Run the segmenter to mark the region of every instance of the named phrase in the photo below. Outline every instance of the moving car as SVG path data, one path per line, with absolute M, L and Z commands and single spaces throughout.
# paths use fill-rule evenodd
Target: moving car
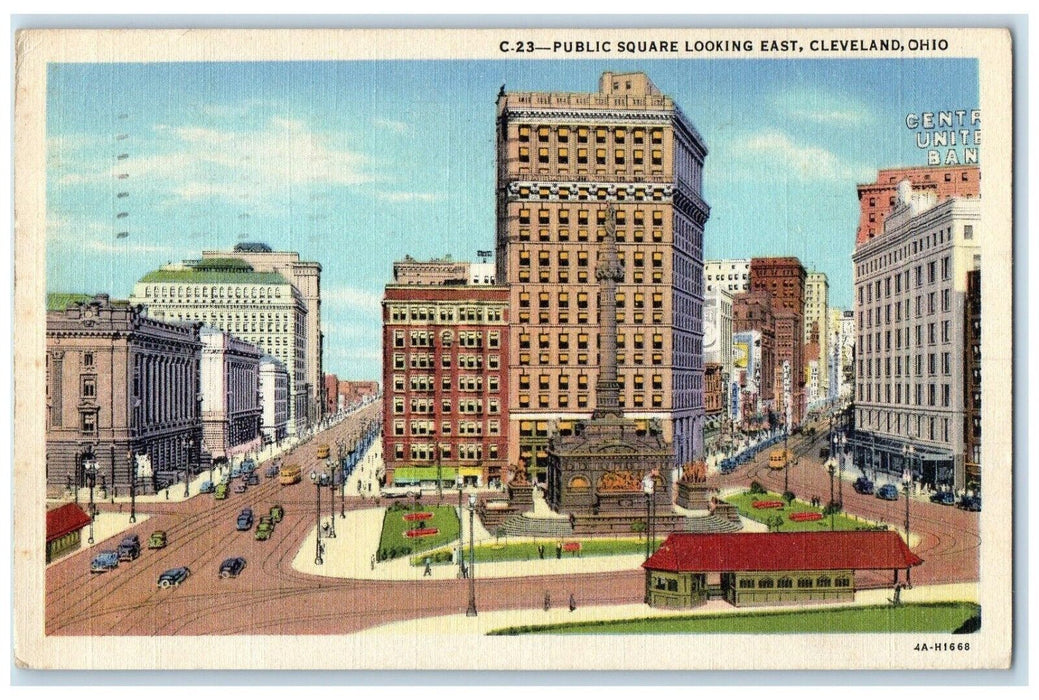
M 317 447 L 317 459 L 328 459 L 330 452 L 330 448 L 328 444 L 322 444 Z
M 275 464 L 270 466 L 266 469 L 265 476 L 267 478 L 274 478 L 278 477 L 279 473 L 279 466 Z
M 270 508 L 270 516 L 273 522 L 276 523 L 280 522 L 284 516 L 284 508 L 280 504 L 276 504 Z
M 230 478 L 233 479 L 240 477 L 242 473 L 240 466 L 236 466 L 231 469 Z
M 164 572 L 159 576 L 157 584 L 160 588 L 167 588 L 171 586 L 179 586 L 191 573 L 189 567 L 177 567 Z
M 260 481 L 259 477 L 255 472 L 250 472 L 245 477 L 245 483 L 248 485 L 259 485 Z
M 141 549 L 139 535 L 133 534 L 124 537 L 117 548 L 119 561 L 132 561 L 139 557 Z
M 241 473 L 245 474 L 250 473 L 256 470 L 256 463 L 252 458 L 247 458 L 241 463 L 240 467 Z
M 91 562 L 91 573 L 102 573 L 118 567 L 119 561 L 119 556 L 117 551 L 113 550 L 101 551 Z
M 768 465 L 771 470 L 780 470 L 786 467 L 792 456 L 789 450 L 778 449 L 770 451 Z
M 203 494 L 209 493 L 213 493 L 216 488 L 212 481 L 207 480 L 202 483 L 200 487 L 199 492 Z
M 951 506 L 956 504 L 955 495 L 949 491 L 938 491 L 930 496 L 930 502 L 942 505 Z
M 243 482 L 240 482 L 233 487 L 233 492 L 237 494 L 239 493 L 243 493 L 247 491 L 247 484 Z
M 854 482 L 853 487 L 856 492 L 860 494 L 870 495 L 874 493 L 874 486 L 873 482 L 864 476 L 861 476 Z
M 270 522 L 260 522 L 255 533 L 255 540 L 259 541 L 268 540 L 273 533 L 274 527 Z
M 885 484 L 876 490 L 876 497 L 883 500 L 894 501 L 898 500 L 899 496 L 897 487 L 892 484 Z
M 222 483 L 217 485 L 216 489 L 214 493 L 214 498 L 217 500 L 223 500 L 227 498 L 229 493 L 230 488 L 228 483 Z
M 159 530 L 152 533 L 148 541 L 148 549 L 160 549 L 167 546 L 167 532 Z
M 246 563 L 246 559 L 242 557 L 233 557 L 223 561 L 219 569 L 219 578 L 226 578 L 237 577 L 245 567 Z
M 253 522 L 253 515 L 250 508 L 246 508 L 238 515 L 236 526 L 238 531 L 245 531 L 251 529 Z

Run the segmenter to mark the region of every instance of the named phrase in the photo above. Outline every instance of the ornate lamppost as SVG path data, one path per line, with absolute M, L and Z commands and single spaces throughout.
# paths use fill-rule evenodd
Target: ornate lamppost
M 135 498 L 136 496 L 136 485 L 138 470 L 137 459 L 133 453 L 132 449 L 128 449 L 127 454 L 129 474 L 131 503 L 129 522 L 134 524 L 136 521 Z
M 190 455 L 194 442 L 192 438 L 182 438 L 182 445 L 185 449 L 185 456 L 184 471 L 185 475 L 184 479 L 185 485 L 184 496 L 185 498 L 189 497 L 189 478 Z
M 843 511 L 843 474 L 845 463 L 845 452 L 847 448 L 847 438 L 844 433 L 840 433 L 838 438 L 835 442 L 835 447 L 839 447 L 838 464 L 839 471 L 838 490 L 838 502 Z
M 455 485 L 458 491 L 458 511 L 460 530 L 460 534 L 458 548 L 458 558 L 460 574 L 464 573 L 464 546 L 463 515 L 463 480 L 461 475 L 456 472 Z
M 316 488 L 316 532 L 315 565 L 323 565 L 323 560 L 321 538 L 321 511 L 320 498 L 322 486 L 327 485 L 327 475 L 311 471 L 310 477 Z
M 90 457 L 83 460 L 83 469 L 89 485 L 89 503 L 90 517 L 88 541 L 90 545 L 94 544 L 94 519 L 96 514 L 94 500 L 94 488 L 97 471 L 97 461 L 92 454 Z
M 830 519 L 831 531 L 835 530 L 834 521 L 835 506 L 834 501 L 834 476 L 836 472 L 836 461 L 832 456 L 827 459 L 827 468 L 830 478 L 830 498 L 828 506 L 830 513 Z
M 468 501 L 470 520 L 470 556 L 469 571 L 468 575 L 469 579 L 469 594 L 468 607 L 466 613 L 467 618 L 477 616 L 475 593 L 474 545 L 474 517 L 477 499 L 475 494 L 470 494 Z
M 331 507 L 330 510 L 330 526 L 327 538 L 336 538 L 335 523 L 335 502 L 336 486 L 335 482 L 336 466 L 333 462 L 326 467 L 326 473 L 328 476 L 328 486 L 330 490 Z
M 650 538 L 653 533 L 652 508 L 654 491 L 654 482 L 652 474 L 647 474 L 643 480 L 643 491 L 646 496 L 646 511 L 647 515 L 646 526 L 646 559 L 648 560 L 651 555 L 651 551 Z
M 345 451 L 345 445 L 342 439 L 340 438 L 335 441 L 337 452 L 337 458 L 340 469 L 340 484 L 341 508 L 340 517 L 345 519 L 345 493 L 348 476 L 344 463 Z

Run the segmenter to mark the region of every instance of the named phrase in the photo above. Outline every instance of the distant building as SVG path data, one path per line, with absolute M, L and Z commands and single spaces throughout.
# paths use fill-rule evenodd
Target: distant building
M 393 265 L 393 285 L 405 285 L 434 286 L 445 285 L 464 286 L 469 284 L 472 263 L 465 261 L 456 261 L 449 254 L 441 258 L 436 258 L 426 261 L 420 261 L 406 255 L 403 260 L 395 261 Z
M 262 353 L 258 348 L 215 328 L 202 327 L 199 332 L 202 345 L 201 378 L 203 431 L 206 451 L 213 457 L 227 458 L 261 448 L 261 435 L 262 407 L 260 397 L 260 361 Z
M 812 271 L 807 274 L 805 288 L 805 298 L 804 343 L 814 342 L 818 344 L 818 356 L 820 368 L 817 401 L 826 401 L 829 395 L 830 376 L 827 370 L 828 364 L 830 339 L 829 324 L 829 287 L 827 275 L 823 272 Z
M 907 180 L 898 185 L 898 200 L 884 223 L 884 233 L 860 244 L 854 253 L 856 333 L 855 448 L 856 462 L 874 471 L 899 476 L 908 469 L 915 480 L 929 486 L 965 487 L 966 481 L 964 427 L 968 406 L 963 357 L 968 338 L 966 307 L 968 272 L 980 267 L 980 199 L 952 198 L 939 202 L 932 188 L 914 189 Z
M 772 301 L 772 308 L 775 320 L 776 364 L 776 402 L 783 422 L 788 429 L 802 424 L 806 407 L 803 382 L 804 374 L 804 361 L 803 356 L 805 287 L 807 274 L 797 257 L 768 257 L 764 258 L 752 258 L 750 269 L 751 291 L 770 294 Z
M 898 183 L 908 179 L 914 190 L 930 192 L 938 202 L 953 197 L 969 199 L 979 197 L 981 175 L 979 166 L 962 166 L 930 167 L 925 166 L 892 168 L 879 171 L 875 182 L 858 185 L 858 196 L 860 204 L 860 219 L 856 235 L 856 247 L 883 233 L 886 218 L 896 205 L 896 192 Z
M 269 355 L 264 355 L 259 361 L 259 376 L 262 411 L 261 430 L 264 440 L 268 444 L 276 444 L 288 437 L 289 403 L 289 381 L 288 374 L 282 362 Z
M 379 396 L 380 392 L 379 382 L 375 381 L 353 380 L 340 380 L 338 386 L 339 400 L 340 408 L 347 410 L 363 402 L 374 400 Z
M 854 360 L 856 336 L 854 311 L 834 308 L 830 310 L 831 315 L 830 322 L 832 329 L 832 354 L 834 365 L 831 376 L 835 377 L 833 395 L 840 400 L 849 402 L 853 399 L 854 376 Z
M 431 271 L 423 271 L 419 262 L 407 258 L 407 276 L 395 265 L 395 282 L 386 287 L 383 305 L 383 435 L 386 476 L 389 483 L 435 483 L 438 476 L 450 486 L 458 475 L 470 484 L 499 483 L 507 462 L 509 326 L 508 288 L 498 286 L 465 284 L 467 275 L 454 284 L 454 270 L 446 269 L 441 260 L 429 261 Z M 401 279 L 424 280 L 400 284 Z
M 87 486 L 91 472 L 95 475 L 95 484 L 128 493 L 132 482 L 139 493 L 152 492 L 198 466 L 202 435 L 200 416 L 200 344 L 197 324 L 169 323 L 150 318 L 125 301 L 110 300 L 107 295 L 48 295 L 46 338 L 46 474 L 48 494 L 57 495 L 66 489 Z
M 734 380 L 740 385 L 742 396 L 740 401 L 742 409 L 739 418 L 743 430 L 758 430 L 769 429 L 773 420 L 779 420 L 773 415 L 778 405 L 776 394 L 777 359 L 776 350 L 776 322 L 772 307 L 771 296 L 766 293 L 757 292 L 737 294 L 733 299 L 733 346 Z
M 321 419 L 324 405 L 323 390 L 323 335 L 321 329 L 321 266 L 318 262 L 302 260 L 298 252 L 272 250 L 267 244 L 243 242 L 235 245 L 232 251 L 202 251 L 202 261 L 236 258 L 247 262 L 256 273 L 276 273 L 282 275 L 298 292 L 308 312 L 302 321 L 305 340 L 302 350 L 303 358 L 303 371 L 298 375 L 294 374 L 293 364 L 285 358 L 280 358 L 293 376 L 293 393 L 303 392 L 306 396 L 305 409 L 299 411 L 295 421 L 301 426 L 313 424 Z M 269 354 L 276 355 L 270 348 L 264 348 Z
M 965 447 L 965 487 L 980 493 L 982 480 L 981 457 L 982 429 L 982 406 L 981 401 L 982 379 L 981 346 L 981 269 L 972 269 L 967 272 L 967 287 L 964 306 L 965 318 L 965 347 L 964 351 L 965 405 L 964 437 Z
M 244 259 L 206 257 L 201 261 L 168 265 L 147 274 L 135 284 L 131 303 L 144 305 L 149 316 L 168 321 L 196 321 L 224 331 L 259 348 L 283 363 L 289 373 L 289 434 L 295 434 L 308 424 L 309 393 L 307 374 L 308 309 L 304 298 L 295 285 L 279 272 L 258 272 Z
M 341 410 L 339 395 L 339 381 L 337 376 L 333 374 L 325 374 L 323 377 L 323 385 L 324 389 L 323 394 L 325 398 L 325 407 L 324 411 L 326 415 L 333 415 L 337 413 Z

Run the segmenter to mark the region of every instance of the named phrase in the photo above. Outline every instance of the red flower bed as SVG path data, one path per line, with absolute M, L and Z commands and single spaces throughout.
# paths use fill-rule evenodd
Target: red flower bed
M 433 518 L 434 514 L 430 512 L 417 512 L 415 513 L 410 513 L 403 516 L 403 519 L 408 522 L 417 521 L 422 521 L 429 520 Z
M 790 514 L 789 519 L 795 522 L 804 522 L 821 520 L 823 517 L 822 513 L 816 512 L 809 512 L 803 511 Z
M 783 501 L 774 500 L 770 501 L 754 501 L 752 504 L 755 509 L 767 509 L 782 508 L 784 505 Z
M 411 538 L 432 536 L 439 533 L 439 528 L 424 528 L 422 529 L 413 529 L 405 532 L 405 537 Z
M 567 542 L 562 544 L 562 551 L 569 552 L 576 551 L 580 551 L 581 547 L 581 542 Z

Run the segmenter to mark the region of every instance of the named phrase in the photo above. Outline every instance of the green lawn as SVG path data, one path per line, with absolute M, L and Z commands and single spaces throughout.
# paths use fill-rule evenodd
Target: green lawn
M 474 559 L 478 563 L 537 560 L 539 556 L 537 548 L 539 544 L 545 547 L 544 559 L 555 559 L 557 540 L 547 539 L 538 541 L 508 542 L 503 537 L 498 544 L 482 544 L 474 547 Z M 562 552 L 562 558 L 566 559 L 575 557 L 606 556 L 625 554 L 645 554 L 645 540 L 630 538 L 617 539 L 611 538 L 589 538 L 577 540 L 568 539 L 567 542 L 578 541 L 582 544 L 580 553 Z M 440 559 L 434 559 L 434 563 L 450 563 L 450 549 L 446 548 L 435 553 Z M 415 566 L 423 565 L 425 557 L 412 557 L 411 563 Z M 465 547 L 465 555 L 468 562 L 469 551 L 467 541 Z M 663 541 L 658 538 L 657 545 Z
M 794 500 L 791 506 L 771 509 L 755 509 L 752 504 L 756 501 L 782 501 L 781 495 L 771 492 L 754 494 L 747 491 L 729 496 L 723 500 L 736 506 L 741 515 L 755 521 L 767 524 L 770 517 L 780 516 L 784 520 L 778 532 L 827 531 L 831 529 L 831 517 L 825 514 L 822 520 L 803 522 L 793 522 L 788 517 L 791 513 L 805 511 L 822 513 L 822 508 L 816 508 L 801 500 Z M 857 519 L 838 513 L 833 516 L 833 531 L 853 531 L 877 525 L 871 522 Z
M 761 633 L 765 634 L 824 633 L 932 632 L 949 633 L 959 628 L 969 619 L 980 615 L 980 606 L 969 602 L 918 603 L 917 604 L 810 609 L 806 610 L 713 615 L 680 615 L 651 618 L 511 627 L 492 631 L 492 635 L 549 634 L 629 634 L 726 633 L 730 634 Z
M 458 539 L 459 535 L 459 522 L 455 508 L 449 506 L 402 504 L 392 505 L 385 513 L 377 556 L 379 560 L 385 560 L 420 552 L 431 550 Z M 425 521 L 425 527 L 440 529 L 438 534 L 420 538 L 407 538 L 404 534 L 407 530 L 419 527 L 419 522 L 405 521 L 403 516 L 417 512 L 429 512 L 433 514 L 432 518 Z

